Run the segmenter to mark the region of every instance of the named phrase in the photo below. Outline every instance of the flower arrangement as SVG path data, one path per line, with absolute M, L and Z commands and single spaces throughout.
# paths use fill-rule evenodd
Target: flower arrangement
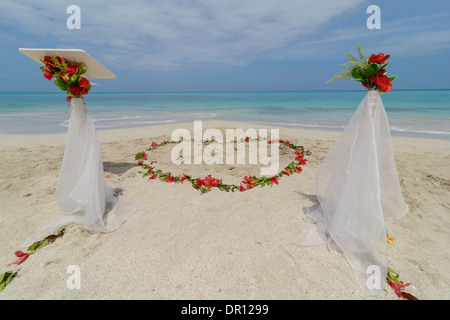
M 254 188 L 257 186 L 263 187 L 266 185 L 271 185 L 278 184 L 278 179 L 284 176 L 290 176 L 291 174 L 303 172 L 301 166 L 306 165 L 305 155 L 310 155 L 310 151 L 305 151 L 303 146 L 297 146 L 288 141 L 282 140 L 278 140 L 282 145 L 295 150 L 295 160 L 290 163 L 279 173 L 271 177 L 245 176 L 239 186 L 234 184 L 224 184 L 221 179 L 218 179 L 209 175 L 204 178 L 196 178 L 185 174 L 174 176 L 169 172 L 165 172 L 155 167 L 156 161 L 151 161 L 147 164 L 143 162 L 148 159 L 148 154 L 144 151 L 136 154 L 135 160 L 138 161 L 136 165 L 141 167 L 146 171 L 137 171 L 144 177 L 149 177 L 149 180 L 157 179 L 169 183 L 183 183 L 185 180 L 191 182 L 193 188 L 198 190 L 202 193 L 210 192 L 213 188 L 217 188 L 222 191 L 233 192 L 238 191 L 243 192 Z M 180 143 L 181 141 L 164 141 L 158 144 L 155 141 L 146 151 L 150 151 L 170 143 Z M 247 137 L 243 140 L 248 143 L 251 139 Z M 207 144 L 214 142 L 214 140 L 209 141 L 202 141 Z M 275 141 L 268 141 L 269 144 Z M 232 141 L 234 144 L 236 141 Z
M 87 71 L 85 64 L 81 62 L 69 63 L 63 58 L 59 56 L 45 56 L 42 60 L 43 67 L 39 68 L 43 71 L 43 76 L 49 80 L 55 78 L 54 82 L 57 87 L 63 91 L 66 91 L 68 100 L 73 97 L 80 97 L 89 93 L 92 85 L 88 79 L 82 76 Z
M 373 54 L 367 59 L 360 44 L 357 49 L 359 60 L 353 55 L 347 52 L 345 56 L 349 57 L 351 61 L 338 65 L 344 67 L 345 69 L 339 72 L 331 79 L 326 83 L 339 79 L 352 79 L 361 83 L 366 88 L 369 90 L 378 90 L 382 93 L 392 91 L 392 83 L 397 76 L 387 76 L 386 66 L 390 63 L 386 63 L 386 60 L 390 58 L 390 55 L 384 55 L 383 53 Z

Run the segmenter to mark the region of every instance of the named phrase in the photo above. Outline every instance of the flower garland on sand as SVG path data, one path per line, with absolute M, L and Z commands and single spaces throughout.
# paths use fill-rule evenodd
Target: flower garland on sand
M 392 83 L 397 76 L 387 76 L 386 66 L 390 63 L 386 63 L 386 60 L 389 59 L 390 55 L 384 55 L 383 53 L 373 54 L 367 60 L 366 58 L 361 45 L 358 45 L 357 49 L 359 60 L 349 53 L 344 54 L 352 60 L 338 66 L 344 66 L 345 69 L 339 72 L 331 79 L 326 83 L 341 79 L 352 79 L 361 83 L 366 88 L 369 90 L 379 90 L 381 94 L 384 92 L 388 92 L 392 90 Z
M 165 172 L 155 167 L 156 161 L 150 161 L 149 165 L 143 162 L 148 159 L 148 155 L 145 151 L 136 153 L 135 160 L 138 161 L 136 165 L 142 167 L 146 171 L 137 171 L 144 177 L 149 177 L 149 180 L 157 179 L 169 183 L 183 183 L 185 180 L 191 182 L 193 188 L 198 190 L 202 193 L 210 192 L 212 188 L 216 188 L 222 191 L 231 192 L 239 191 L 242 192 L 255 188 L 257 186 L 261 186 L 278 184 L 278 180 L 285 175 L 290 176 L 291 174 L 303 172 L 301 166 L 306 165 L 305 155 L 310 155 L 310 151 L 305 151 L 303 146 L 297 146 L 285 140 L 278 140 L 279 142 L 288 147 L 295 150 L 295 160 L 290 163 L 279 173 L 271 177 L 245 176 L 239 186 L 234 184 L 226 184 L 222 182 L 222 179 L 218 179 L 209 175 L 204 178 L 198 178 L 192 177 L 183 173 L 177 176 L 173 176 L 170 172 Z M 158 144 L 154 141 L 146 151 L 150 151 L 168 144 L 179 143 L 183 140 L 178 141 L 164 141 Z M 208 144 L 215 142 L 214 139 L 202 142 Z M 251 138 L 247 137 L 241 141 L 249 142 Z M 270 144 L 276 142 L 272 140 L 267 142 Z M 235 144 L 236 140 L 230 142 Z M 261 140 L 258 137 L 257 141 Z
M 72 97 L 81 97 L 84 95 L 88 94 L 93 84 L 86 78 L 82 76 L 87 70 L 84 63 L 80 62 L 69 63 L 63 58 L 59 56 L 45 56 L 42 60 L 43 66 L 39 67 L 43 72 L 43 76 L 49 80 L 55 78 L 54 83 L 60 89 L 67 92 L 67 99 L 69 102 Z
M 7 265 L 8 267 L 12 265 L 19 265 L 23 263 L 29 256 L 33 254 L 38 250 L 43 248 L 50 243 L 52 243 L 64 235 L 65 229 L 61 229 L 58 233 L 54 235 L 50 235 L 46 237 L 42 240 L 34 242 L 27 250 L 29 252 L 23 252 L 22 250 L 18 250 L 14 253 L 17 259 Z M 6 271 L 0 275 L 0 292 L 3 291 L 6 286 L 18 275 L 18 271 Z

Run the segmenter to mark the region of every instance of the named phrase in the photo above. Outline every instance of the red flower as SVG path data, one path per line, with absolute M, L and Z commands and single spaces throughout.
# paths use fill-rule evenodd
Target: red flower
M 169 183 L 176 181 L 176 178 L 172 176 L 171 177 L 170 173 L 168 177 L 166 177 L 165 181 Z
M 46 67 L 51 68 L 56 68 L 56 64 L 54 60 L 49 56 L 45 56 L 43 60 L 43 61 L 46 66 Z
M 295 153 L 296 155 L 296 159 L 294 160 L 303 160 L 304 156 L 302 153 L 301 155 L 297 149 Z
M 70 64 L 67 64 L 67 66 L 66 71 L 70 73 L 74 74 L 78 73 L 78 67 Z
M 376 75 L 376 76 L 380 76 L 385 74 L 386 72 L 386 70 L 385 69 L 381 69 Z
M 392 83 L 390 78 L 384 75 L 376 77 L 378 78 L 376 82 L 379 89 L 383 92 L 387 92 L 392 90 Z
M 139 162 L 135 165 L 139 166 L 142 166 L 143 164 L 142 160 L 141 162 Z
M 20 258 L 16 260 L 9 264 L 8 265 L 8 266 L 14 264 L 20 265 L 22 263 L 28 258 L 29 254 L 21 251 L 22 250 L 19 250 L 15 252 L 16 257 Z
M 277 184 L 278 186 L 278 182 L 277 178 L 279 177 L 276 176 L 274 176 L 268 179 L 273 183 Z
M 245 176 L 243 181 L 242 182 L 247 185 L 247 189 L 255 187 L 254 183 L 253 182 L 253 177 L 251 176 Z
M 302 173 L 302 168 L 299 166 L 295 166 L 296 172 L 300 173 L 301 171 Z
M 81 88 L 76 85 L 73 84 L 69 86 L 68 92 L 73 94 L 75 96 L 79 96 L 81 94 L 82 88 Z
M 377 63 L 378 64 L 382 63 L 387 60 L 390 56 L 391 55 L 386 55 L 385 57 L 383 53 L 379 53 L 378 55 L 372 54 L 369 59 L 369 62 L 373 63 Z
M 399 280 L 400 283 L 397 282 L 389 279 L 387 279 L 388 284 L 390 285 L 393 290 L 394 290 L 398 297 L 404 298 L 402 288 L 403 288 L 410 285 L 409 283 L 405 284 L 401 281 Z
M 78 86 L 82 88 L 85 88 L 89 86 L 90 84 L 89 80 L 83 77 L 79 77 L 81 78 L 78 81 Z
M 144 160 L 147 160 L 147 154 L 145 152 L 145 151 L 141 153 L 142 156 Z
M 152 146 L 157 146 L 156 142 L 152 142 L 151 146 L 154 147 Z
M 149 180 L 152 179 L 156 179 L 157 175 L 156 173 L 152 175 L 149 179 Z
M 48 79 L 49 80 L 51 80 L 53 77 L 52 73 L 48 70 L 46 69 L 43 70 L 44 74 L 44 77 Z
M 186 174 L 183 174 L 183 178 L 182 176 L 180 179 L 181 184 L 183 181 L 187 179 Z
M 247 190 L 246 187 L 245 189 L 241 183 L 239 191 L 242 192 Z
M 48 67 L 53 67 L 53 62 L 51 57 L 49 56 L 45 56 L 43 59 L 43 63 Z
M 282 172 L 287 175 L 290 176 L 290 175 L 289 171 L 285 170 L 282 171 Z
M 219 185 L 222 181 L 212 177 L 210 174 L 203 179 L 197 179 L 196 185 L 197 187 L 201 187 L 202 186 L 207 188 L 210 189 Z

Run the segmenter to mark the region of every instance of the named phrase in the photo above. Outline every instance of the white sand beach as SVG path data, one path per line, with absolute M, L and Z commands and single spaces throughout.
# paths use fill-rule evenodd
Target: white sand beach
M 330 148 L 339 136 L 340 132 L 279 128 L 280 138 L 305 147 L 311 154 L 302 173 L 280 179 L 279 185 L 232 193 L 214 190 L 203 195 L 188 183 L 166 183 L 141 177 L 133 157 L 155 142 L 169 140 L 174 129 L 185 128 L 193 132 L 193 123 L 177 124 L 106 131 L 98 131 L 104 163 L 105 179 L 112 187 L 121 189 L 123 196 L 138 202 L 139 208 L 118 230 L 107 234 L 90 234 L 80 224 L 67 227 L 64 236 L 33 254 L 20 265 L 6 266 L 16 259 L 14 253 L 33 231 L 60 218 L 61 212 L 54 198 L 55 189 L 64 152 L 66 134 L 44 135 L 0 135 L 0 273 L 10 270 L 18 270 L 18 275 L 0 294 L 0 299 L 277 299 L 285 300 L 330 299 L 399 299 L 388 285 L 377 297 L 364 297 L 349 265 L 342 255 L 330 252 L 326 246 L 302 247 L 293 244 L 310 225 L 304 220 L 302 207 L 314 205 L 316 172 Z M 388 233 L 395 240 L 388 250 L 390 267 L 399 272 L 401 280 L 411 284 L 405 290 L 421 300 L 450 299 L 450 257 L 448 253 L 450 234 L 450 140 L 392 137 L 396 162 L 404 198 L 411 211 L 399 220 L 387 222 Z M 215 165 L 213 176 L 237 183 L 245 166 Z M 81 288 L 71 290 L 67 288 L 68 266 L 79 266 L 81 274 Z M 259 128 L 253 124 L 208 121 L 203 123 L 203 128 Z M 194 175 L 206 174 L 206 164 L 191 168 Z

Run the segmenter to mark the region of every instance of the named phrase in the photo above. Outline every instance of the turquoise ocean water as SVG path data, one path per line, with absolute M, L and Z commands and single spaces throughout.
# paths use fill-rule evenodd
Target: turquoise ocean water
M 213 93 L 91 93 L 85 97 L 85 101 L 98 130 L 190 122 L 201 120 L 221 120 L 240 121 L 265 125 L 269 128 L 276 126 L 308 129 L 343 130 L 366 93 L 365 91 L 314 91 L 310 92 L 235 92 Z M 391 126 L 391 134 L 442 139 L 450 139 L 450 90 L 398 90 L 381 95 Z M 69 121 L 69 109 L 63 93 L 0 93 L 0 133 L 13 134 L 41 134 L 66 132 Z

